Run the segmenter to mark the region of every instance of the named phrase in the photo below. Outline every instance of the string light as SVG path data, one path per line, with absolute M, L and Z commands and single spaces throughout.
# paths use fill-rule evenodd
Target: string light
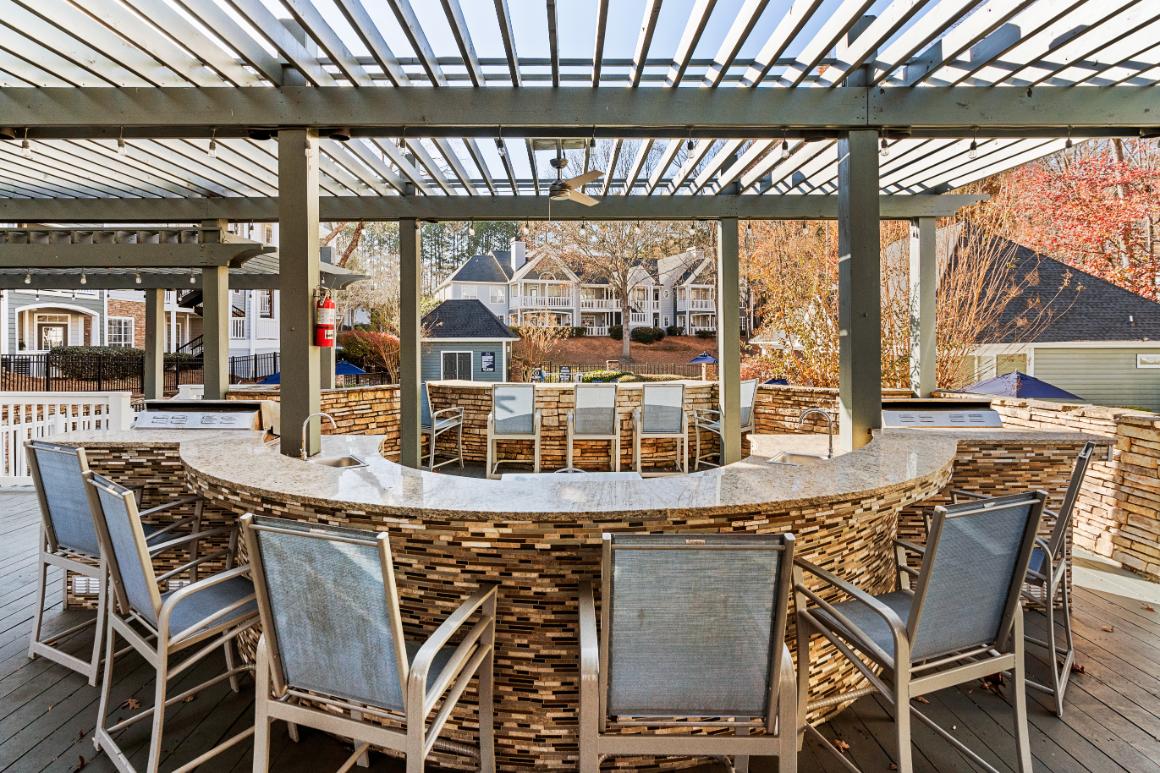
M 476 230 L 473 221 L 470 221 L 468 229 L 468 235 L 473 238 L 476 234 Z
M 889 145 L 887 140 L 884 136 L 880 142 L 880 156 L 884 158 L 889 157 Z
M 530 233 L 530 226 L 526 221 L 521 228 L 521 234 L 526 238 Z
M 687 139 L 686 148 L 688 151 L 692 151 L 694 148 L 694 141 L 691 137 Z
M 787 138 L 783 138 L 780 154 L 781 160 L 785 160 L 789 158 L 791 154 L 790 151 L 790 145 Z
M 32 158 L 32 152 L 30 142 L 28 135 L 28 130 L 27 126 L 24 130 L 24 134 L 20 148 L 20 155 L 25 158 Z
M 79 281 L 81 285 L 86 285 L 88 282 L 87 276 L 83 271 L 80 276 L 80 280 Z
M 588 225 L 586 221 L 581 221 L 579 228 L 581 232 L 586 232 L 588 227 Z
M 977 130 L 976 131 L 972 138 L 969 148 L 968 159 L 973 160 L 977 157 L 978 153 Z
M 695 223 L 691 221 L 688 225 L 688 234 L 691 236 L 695 234 L 696 230 Z
M 211 131 L 211 138 L 208 146 L 207 153 L 210 158 L 216 159 L 217 157 L 216 128 Z
M 196 284 L 196 274 L 192 272 L 191 273 L 189 277 L 189 283 L 192 285 Z
M 142 282 L 142 278 L 140 273 L 135 273 L 134 276 L 134 283 L 140 285 Z
M 32 283 L 32 278 L 30 273 L 26 273 L 24 279 L 24 284 L 29 285 Z
M 1069 149 L 1073 147 L 1073 141 L 1071 135 L 1071 128 L 1070 124 L 1067 128 L 1067 138 L 1065 144 L 1065 148 Z
M 123 127 L 120 127 L 117 143 L 117 153 L 121 155 L 126 154 L 126 144 L 123 135 Z

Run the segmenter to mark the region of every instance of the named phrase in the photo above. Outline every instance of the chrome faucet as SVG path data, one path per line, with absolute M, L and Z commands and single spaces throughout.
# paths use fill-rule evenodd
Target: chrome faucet
M 301 433 L 300 459 L 305 460 L 308 458 L 307 447 L 308 449 L 307 434 L 310 420 L 315 417 L 324 417 L 329 420 L 334 430 L 338 429 L 336 421 L 330 414 L 323 412 L 316 412 L 308 415 L 303 422 Z
M 799 419 L 799 425 L 804 425 L 806 419 L 812 415 L 819 415 L 823 417 L 827 424 L 828 448 L 827 459 L 833 458 L 834 421 L 834 417 L 833 413 L 819 407 L 813 407 L 802 410 Z

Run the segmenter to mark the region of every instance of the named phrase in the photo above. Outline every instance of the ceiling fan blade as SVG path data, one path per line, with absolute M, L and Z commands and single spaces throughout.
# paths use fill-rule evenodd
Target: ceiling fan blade
M 599 179 L 604 175 L 600 170 L 591 170 L 580 175 L 566 179 L 564 182 L 568 187 L 582 187 Z
M 566 198 L 572 201 L 589 207 L 597 205 L 600 202 L 596 199 L 587 195 L 580 191 L 572 189 L 568 189 L 562 198 Z

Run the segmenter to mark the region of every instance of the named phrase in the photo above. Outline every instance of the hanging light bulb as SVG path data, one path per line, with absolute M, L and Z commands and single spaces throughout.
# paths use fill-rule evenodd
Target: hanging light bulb
M 635 222 L 633 226 L 633 232 L 639 234 L 641 231 L 641 226 L 639 222 Z
M 522 236 L 527 237 L 530 233 L 530 226 L 526 221 L 521 228 L 521 232 Z
M 476 230 L 473 221 L 470 221 L 468 229 L 468 235 L 473 238 L 476 234 Z
M 189 277 L 189 283 L 192 285 L 196 284 L 196 273 L 191 272 L 190 276 Z
M 134 280 L 135 284 L 140 285 L 142 282 L 142 278 L 140 273 L 135 273 L 134 276 Z
M 87 276 L 83 271 L 80 276 L 80 280 L 79 281 L 81 285 L 85 285 L 88 283 Z
M 687 139 L 686 148 L 688 151 L 692 151 L 694 148 L 694 141 L 691 137 Z
M 790 145 L 787 139 L 783 139 L 781 146 L 780 157 L 783 161 L 790 157 Z
M 25 158 L 31 158 L 32 156 L 30 141 L 28 137 L 28 129 L 25 128 L 23 137 L 20 148 L 20 155 Z
M 973 138 L 969 146 L 968 159 L 973 160 L 977 158 L 978 152 L 978 146 L 977 139 Z
M 1067 138 L 1065 144 L 1065 148 L 1069 149 L 1073 147 L 1073 143 L 1071 135 L 1071 126 L 1067 126 Z
M 587 222 L 585 221 L 581 221 L 579 228 L 581 232 L 586 232 L 588 227 Z
M 207 153 L 210 158 L 217 158 L 216 128 L 211 131 L 211 138 L 208 146 Z
M 691 221 L 690 222 L 687 229 L 690 236 L 694 235 L 696 231 L 695 223 Z
M 127 149 L 125 141 L 123 135 L 123 127 L 121 127 L 118 138 L 117 143 L 117 154 L 122 155 L 126 153 Z
M 887 140 L 884 136 L 880 142 L 880 156 L 884 158 L 889 157 L 889 145 Z
M 29 285 L 32 283 L 32 278 L 30 273 L 26 273 L 24 279 L 24 284 Z

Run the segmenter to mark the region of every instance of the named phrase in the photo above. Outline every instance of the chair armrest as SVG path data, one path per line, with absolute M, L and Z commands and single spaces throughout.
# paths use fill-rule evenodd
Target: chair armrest
M 906 627 L 894 610 L 859 588 L 801 558 L 797 558 L 794 562 L 795 566 L 822 580 L 827 584 L 844 592 L 870 609 L 887 623 L 895 639 L 895 651 L 899 652 L 905 644 L 909 652 Z M 803 583 L 795 583 L 795 589 L 823 608 L 850 631 L 860 634 L 867 645 L 873 646 L 873 639 Z M 887 663 L 893 659 L 878 647 L 874 646 L 877 655 Z M 809 614 L 807 610 L 798 609 L 799 614 Z M 820 623 L 811 615 L 815 624 Z
M 916 554 L 921 556 L 925 555 L 926 548 L 924 547 L 908 541 L 899 539 L 892 540 L 896 546 L 903 548 L 907 552 Z
M 139 511 L 138 515 L 143 517 L 159 513 L 177 506 L 196 503 L 201 498 L 197 495 L 186 495 L 172 501 L 143 510 Z
M 428 702 L 425 695 L 428 674 L 438 652 L 464 625 L 476 611 L 495 598 L 498 586 L 488 585 L 480 588 L 470 596 L 453 612 L 447 617 L 423 644 L 413 659 L 407 681 L 407 701 L 416 700 L 425 707 L 424 716 L 427 711 Z M 433 694 L 437 697 L 452 681 L 465 662 L 466 657 L 452 657 L 440 673 L 436 685 L 443 685 L 443 689 Z M 479 625 L 473 631 L 474 639 L 478 640 L 483 630 Z M 480 622 L 494 624 L 494 616 L 487 616 Z M 466 655 L 467 651 L 461 653 L 458 648 L 455 655 Z
M 957 502 L 959 498 L 976 499 L 983 499 L 987 498 L 987 495 L 962 489 L 952 489 L 950 493 L 953 501 Z
M 174 548 L 205 538 L 230 535 L 234 531 L 234 527 L 217 527 L 208 530 L 193 532 L 148 547 L 149 556 L 155 556 Z
M 455 415 L 461 419 L 465 411 L 462 407 L 454 406 L 435 411 L 431 413 L 432 420 L 433 419 L 443 414 Z
M 247 564 L 226 570 L 180 588 L 172 593 L 162 605 L 159 616 L 158 632 L 162 635 L 168 634 L 169 620 L 175 607 L 186 598 L 232 579 L 249 575 L 250 568 Z M 170 639 L 170 642 L 180 640 L 185 631 L 200 629 L 234 608 L 255 598 L 255 594 L 250 594 L 229 607 L 224 608 L 196 622 Z
M 599 646 L 596 614 L 593 589 L 591 581 L 585 581 L 580 584 L 579 595 L 579 629 L 581 680 L 595 680 L 599 673 Z
M 1045 521 L 1052 522 L 1056 521 L 1059 517 L 1059 513 L 1057 511 L 1051 510 L 1044 508 L 1041 514 L 1041 519 Z

